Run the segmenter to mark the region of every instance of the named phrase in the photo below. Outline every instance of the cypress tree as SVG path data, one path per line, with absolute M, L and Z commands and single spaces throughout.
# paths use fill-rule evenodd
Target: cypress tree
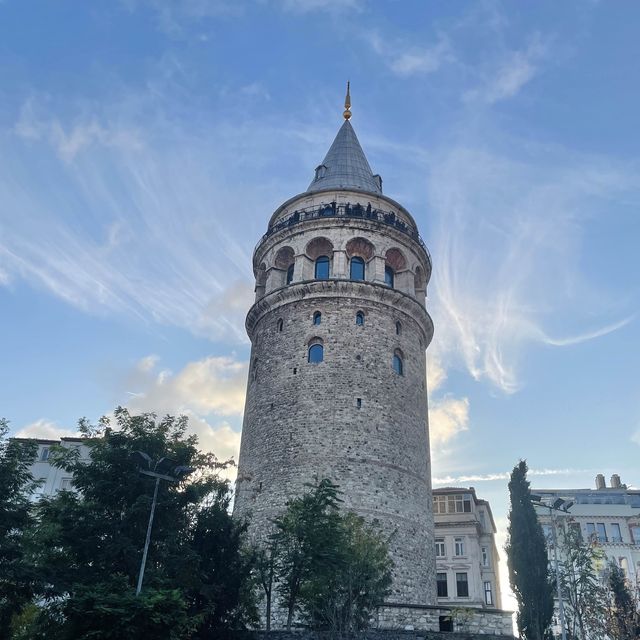
M 522 460 L 513 469 L 509 483 L 510 501 L 511 506 L 509 516 L 508 539 L 506 546 L 510 583 L 518 603 L 517 624 L 521 637 L 527 640 L 542 640 L 551 635 L 549 629 L 553 615 L 554 606 L 553 597 L 553 584 L 549 574 L 545 541 L 543 533 L 531 501 L 530 484 L 525 477 L 528 470 L 526 461 Z

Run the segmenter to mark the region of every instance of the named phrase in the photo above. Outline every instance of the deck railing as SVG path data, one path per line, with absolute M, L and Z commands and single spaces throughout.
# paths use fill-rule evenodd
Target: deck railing
M 297 209 L 286 217 L 273 224 L 261 238 L 260 243 L 271 235 L 300 223 L 315 219 L 340 218 L 361 219 L 390 226 L 402 232 L 418 242 L 427 255 L 428 261 L 431 268 L 431 257 L 425 244 L 417 231 L 392 212 L 372 208 L 370 204 L 365 207 L 360 204 L 342 203 L 331 202 L 325 205 Z

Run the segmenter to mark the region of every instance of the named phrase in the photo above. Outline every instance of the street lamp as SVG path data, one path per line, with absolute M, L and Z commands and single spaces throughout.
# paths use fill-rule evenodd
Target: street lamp
M 566 640 L 566 630 L 563 599 L 562 595 L 560 577 L 558 564 L 557 545 L 557 538 L 554 513 L 556 512 L 569 513 L 569 508 L 575 503 L 572 501 L 566 501 L 562 498 L 558 498 L 550 505 L 542 502 L 542 496 L 531 494 L 531 501 L 537 505 L 549 509 L 549 513 L 551 521 L 552 536 L 554 553 L 554 565 L 556 577 L 556 582 L 558 601 L 558 605 L 561 629 L 562 640 Z
M 131 455 L 138 464 L 138 469 L 139 473 L 155 478 L 156 480 L 144 547 L 142 559 L 137 583 L 136 596 L 140 594 L 142 587 L 152 528 L 157 500 L 158 491 L 160 480 L 165 480 L 169 482 L 178 482 L 196 469 L 182 465 L 176 465 L 176 462 L 168 458 L 164 457 L 157 461 L 151 471 L 152 460 L 149 455 L 141 451 L 136 451 Z

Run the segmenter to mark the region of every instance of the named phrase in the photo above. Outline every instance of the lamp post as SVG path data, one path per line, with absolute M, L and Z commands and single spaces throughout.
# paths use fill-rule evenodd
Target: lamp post
M 550 516 L 554 554 L 554 566 L 556 578 L 556 585 L 558 601 L 558 606 L 562 640 L 567 640 L 563 598 L 562 597 L 561 585 L 558 562 L 557 545 L 557 537 L 554 513 L 556 512 L 569 513 L 569 508 L 574 504 L 573 501 L 565 501 L 564 499 L 558 498 L 550 505 L 542 502 L 542 496 L 531 494 L 531 500 L 535 505 L 547 508 Z
M 141 474 L 155 478 L 155 485 L 141 563 L 136 590 L 136 597 L 140 594 L 142 587 L 147 558 L 156 506 L 160 480 L 164 480 L 170 482 L 178 482 L 195 470 L 191 467 L 180 465 L 176 465 L 176 462 L 168 458 L 164 457 L 157 461 L 151 471 L 152 460 L 149 455 L 141 451 L 137 451 L 132 454 L 138 465 L 138 470 Z

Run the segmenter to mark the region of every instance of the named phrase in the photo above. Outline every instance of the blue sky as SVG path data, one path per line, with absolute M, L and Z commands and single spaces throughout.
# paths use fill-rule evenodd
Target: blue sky
M 624 482 L 639 486 L 640 430 L 640 287 L 638 259 L 640 186 L 638 120 L 640 91 L 637 79 L 639 5 L 635 3 L 571 2 L 451 2 L 339 0 L 138 0 L 48 3 L 5 0 L 0 5 L 0 347 L 3 360 L 0 411 L 20 434 L 44 435 L 72 432 L 80 415 L 95 419 L 122 403 L 136 410 L 188 413 L 203 444 L 224 457 L 237 452 L 249 348 L 242 323 L 252 297 L 251 253 L 275 207 L 305 189 L 340 125 L 345 80 L 352 80 L 353 124 L 374 171 L 383 175 L 385 192 L 412 211 L 435 261 L 427 302 L 437 330 L 428 357 L 435 484 L 472 484 L 490 502 L 503 529 L 507 510 L 505 473 L 525 456 L 538 486 L 592 486 L 594 474 L 619 472 Z

